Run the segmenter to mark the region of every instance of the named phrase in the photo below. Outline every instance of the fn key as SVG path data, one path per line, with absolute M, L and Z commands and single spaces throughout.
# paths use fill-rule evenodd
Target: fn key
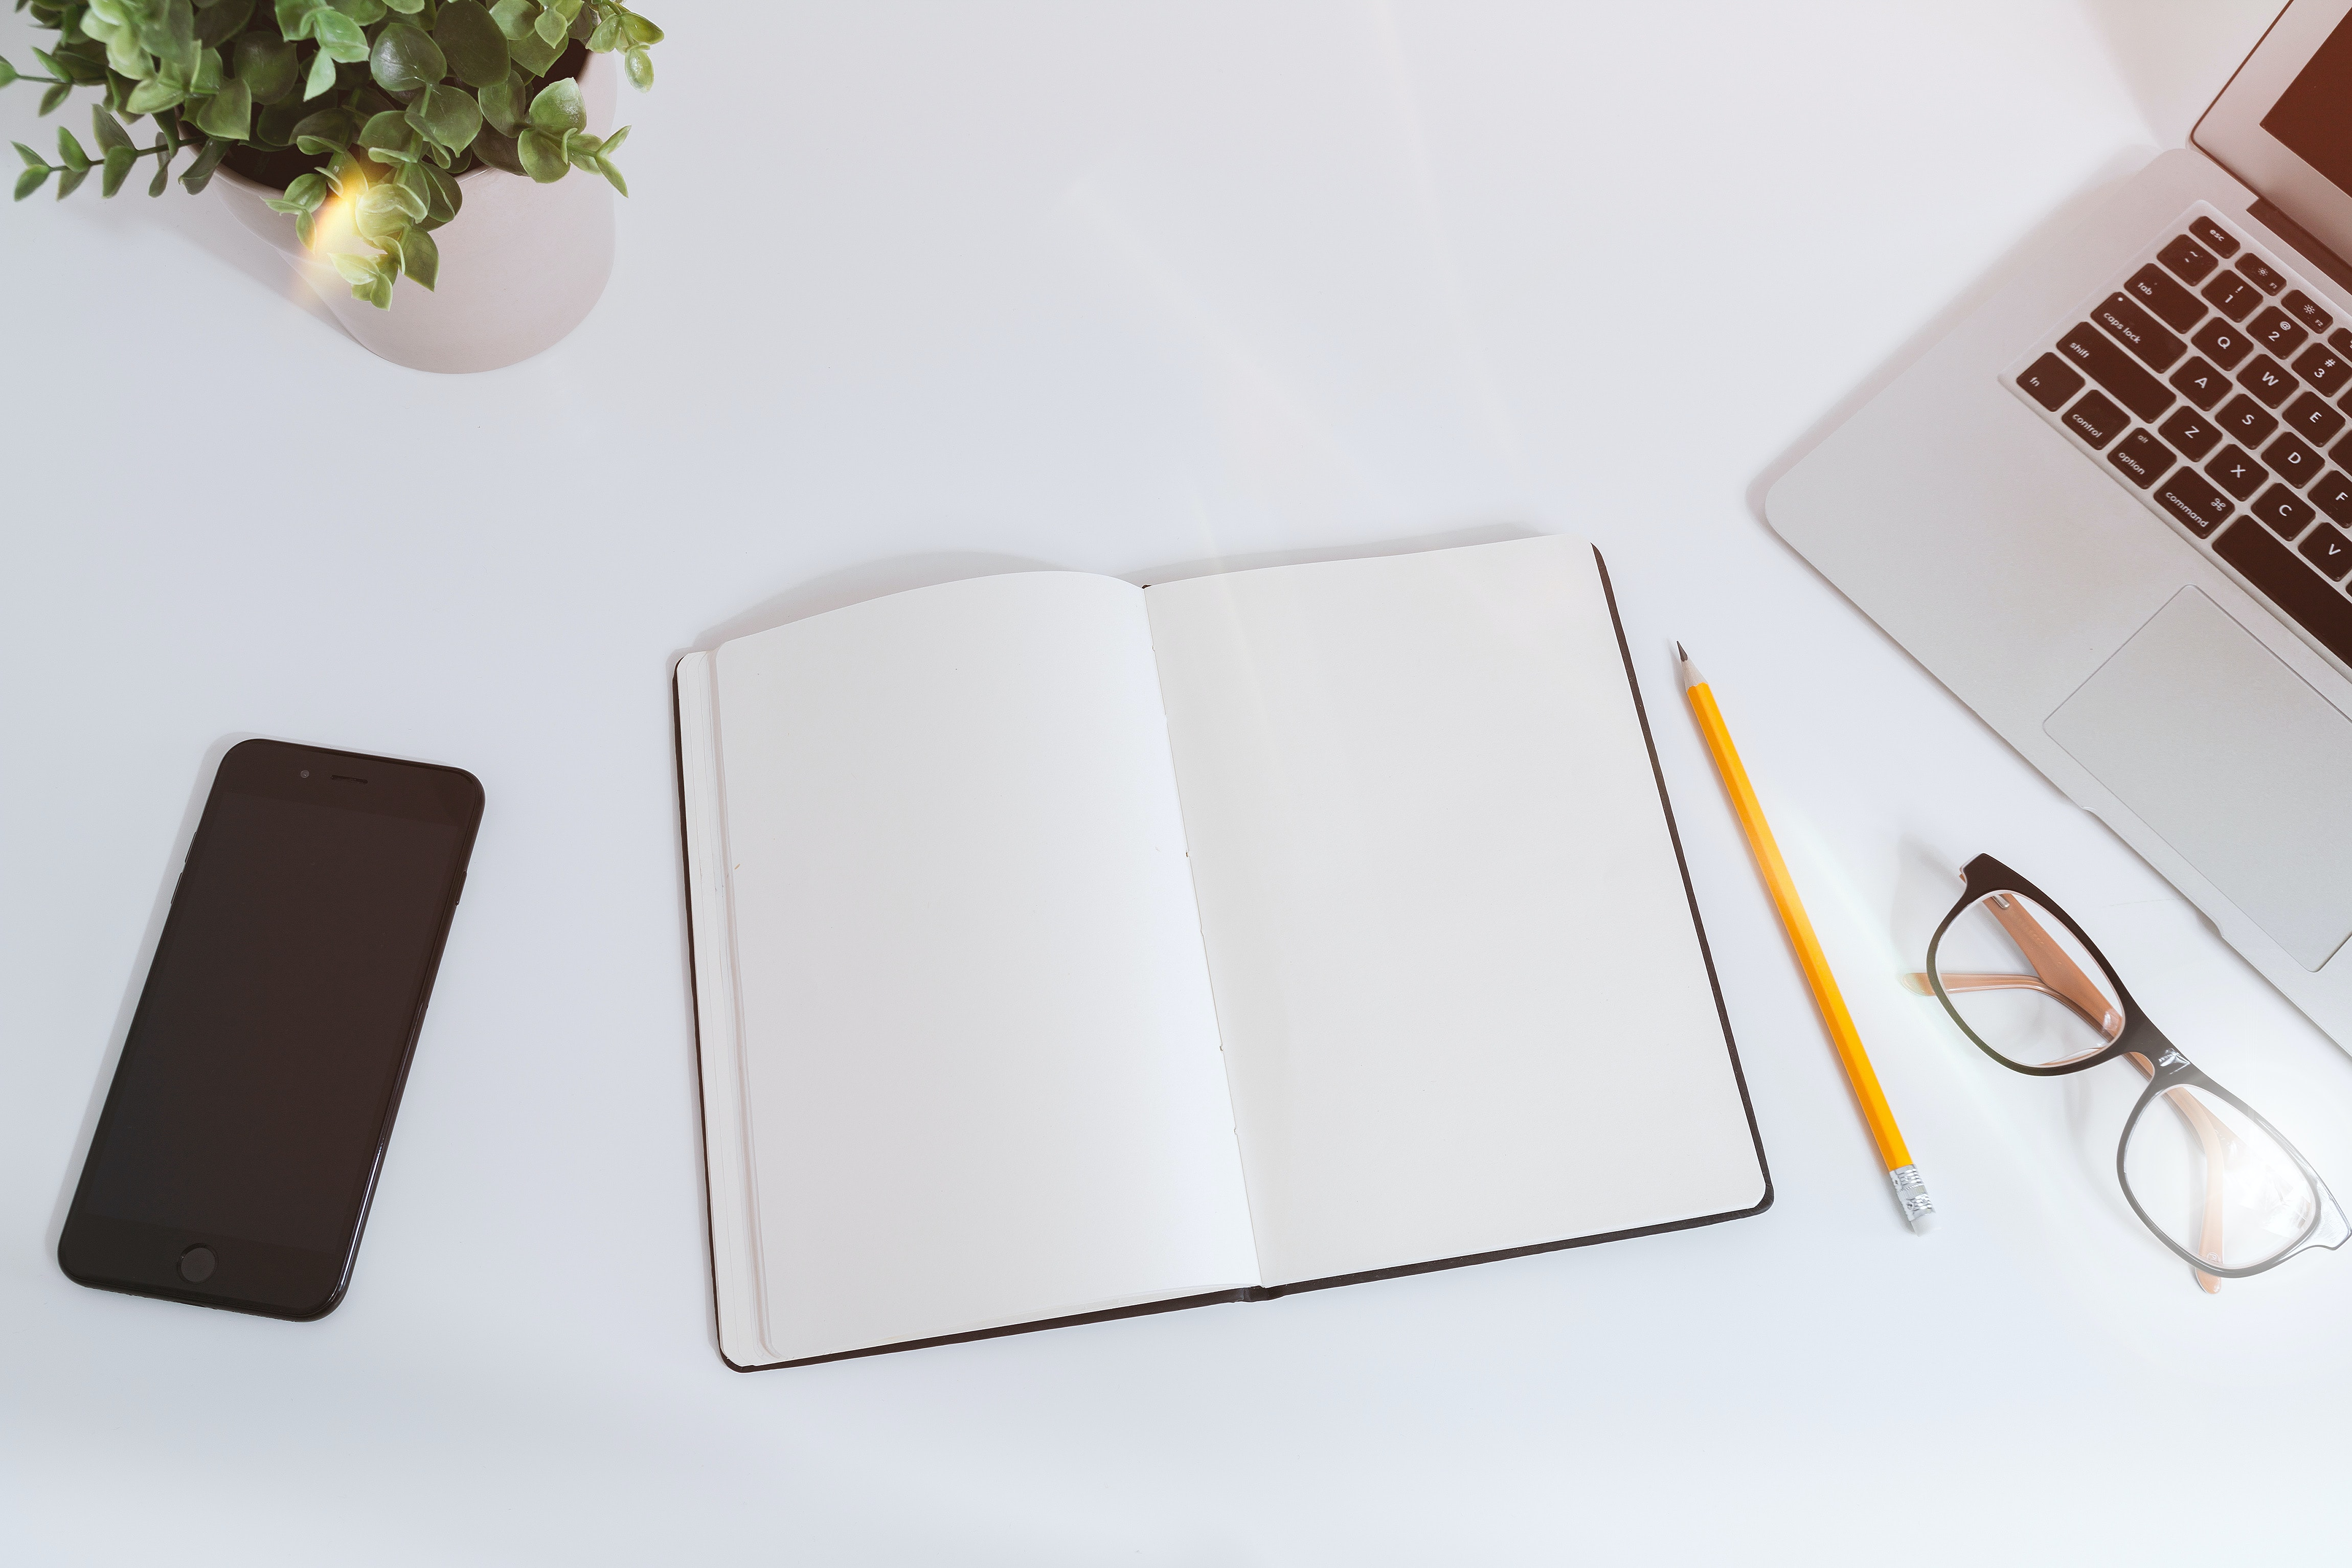
M 2054 353 L 2045 353 L 2017 378 L 2019 386 L 2048 411 L 2055 413 L 2084 385 L 2084 378 Z

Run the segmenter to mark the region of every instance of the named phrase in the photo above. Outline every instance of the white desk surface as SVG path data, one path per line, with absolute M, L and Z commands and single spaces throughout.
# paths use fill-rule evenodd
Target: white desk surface
M 2287 1007 L 2114 838 L 2056 794 L 1759 523 L 1762 489 L 1845 405 L 1994 281 L 2012 250 L 2185 131 L 2269 18 L 2265 0 L 1604 5 L 808 5 L 715 0 L 654 10 L 672 30 L 630 148 L 617 275 L 586 326 L 542 359 L 493 375 L 440 379 L 376 362 L 302 303 L 213 200 L 32 202 L 5 213 L 0 521 L 0 1529 L 10 1562 L 1335 1563 L 2342 1560 L 2352 1256 L 2319 1253 L 2207 1299 L 2115 1197 L 2111 1128 L 2069 1129 L 2069 1090 L 2001 1072 L 1897 986 L 1973 852 L 1994 851 L 2067 900 L 2170 1033 L 2352 1192 L 2352 1061 Z M 1779 1192 L 1767 1216 L 1728 1226 L 1373 1285 L 750 1377 L 712 1353 L 667 674 L 677 652 L 878 590 L 1029 563 L 1128 573 L 1521 527 L 1588 534 L 1613 571 Z M 56 1270 L 54 1240 L 212 754 L 250 732 L 462 763 L 486 782 L 489 808 L 348 1303 L 302 1326 L 79 1290 Z M 1944 1216 L 1937 1235 L 1907 1234 L 1672 680 L 1671 637 L 1707 666 Z M 0 95 L 0 133 L 49 141 L 23 86 Z M 0 51 L 26 65 L 28 29 L 5 16 Z

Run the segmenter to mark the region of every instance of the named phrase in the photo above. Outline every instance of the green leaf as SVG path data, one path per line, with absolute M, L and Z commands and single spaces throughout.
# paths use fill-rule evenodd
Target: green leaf
M 371 118 L 362 129 L 359 141 L 371 158 L 384 163 L 414 163 L 421 151 L 421 137 L 402 110 L 383 111 Z
M 296 229 L 299 240 L 306 249 L 315 248 L 315 215 L 308 212 L 296 215 Z
M 535 79 L 543 76 L 554 64 L 562 52 L 562 45 L 547 43 L 528 27 L 520 37 L 509 40 L 512 63 L 529 78 Z
M 249 33 L 236 39 L 234 76 L 247 86 L 254 102 L 276 105 L 294 91 L 300 76 L 297 47 L 293 44 L 270 37 L 265 33 Z
M 560 47 L 568 36 L 569 23 L 551 6 L 541 10 L 533 24 L 533 32 L 545 43 Z
M 357 287 L 373 282 L 375 276 L 375 259 L 337 251 L 331 257 L 331 263 L 346 281 Z
M 66 99 L 71 89 L 68 84 L 60 83 L 49 87 L 45 90 L 38 103 L 37 114 L 47 116 Z
M 406 120 L 428 140 L 454 152 L 468 148 L 481 129 L 485 119 L 474 98 L 460 89 L 436 85 L 427 86 L 415 103 L 407 111 Z
M 440 257 L 436 243 L 429 234 L 420 229 L 412 228 L 401 236 L 397 243 L 403 268 L 406 276 L 429 291 L 436 287 Z
M 236 141 L 245 141 L 250 135 L 251 97 L 247 84 L 241 81 L 231 81 L 196 109 L 193 117 L 194 124 L 209 138 Z
M 538 10 L 533 0 L 498 0 L 490 8 L 489 14 L 504 37 L 510 41 L 518 41 L 532 31 L 531 24 Z
M 463 207 L 463 195 L 460 183 L 449 173 L 428 168 L 424 171 L 427 178 L 428 212 L 421 225 L 426 229 L 436 228 L 453 220 Z
M 338 195 L 353 200 L 367 189 L 366 176 L 358 160 L 349 151 L 337 151 L 319 172 Z
M 386 183 L 373 187 L 352 205 L 354 226 L 360 236 L 373 244 L 383 244 L 406 229 L 413 218 L 407 207 L 415 197 L 396 184 Z
M 220 92 L 226 76 L 218 51 L 207 48 L 198 51 L 198 64 L 189 82 L 190 97 L 206 97 Z
M 587 47 L 592 52 L 602 53 L 613 51 L 618 45 L 622 36 L 622 23 L 617 16 L 604 16 L 593 29 L 587 41 Z
M 387 6 L 383 0 L 328 0 L 333 8 L 346 16 L 364 28 L 381 21 L 387 14 Z
M 292 129 L 294 145 L 303 152 L 315 156 L 327 156 L 347 148 L 357 134 L 360 123 L 350 111 L 340 109 L 330 109 L 312 113 L 299 120 Z
M 655 68 L 650 56 L 644 47 L 635 47 L 627 51 L 625 57 L 625 71 L 632 85 L 641 91 L 649 89 L 655 82 Z
M 126 106 L 129 112 L 134 115 L 152 113 L 176 106 L 184 100 L 186 95 L 183 89 L 160 79 L 142 81 L 131 94 Z
M 249 144 L 272 150 L 286 149 L 293 144 L 293 127 L 307 116 L 307 105 L 289 92 L 286 99 L 259 110 L 256 115 L 253 133 L 248 139 Z
M 313 18 L 317 13 L 329 9 L 325 0 L 275 0 L 275 15 L 281 36 L 288 42 L 313 37 Z
M 12 84 L 19 78 L 19 72 L 4 57 L 0 57 L 0 87 Z
M 160 60 L 177 68 L 184 78 L 193 78 L 196 70 L 198 47 L 195 39 L 194 8 L 189 0 L 163 0 L 163 4 L 146 6 L 151 15 L 142 17 L 138 29 L 140 45 Z
M 385 4 L 391 11 L 404 15 L 416 15 L 424 9 L 425 0 L 383 0 Z
M 101 185 L 102 197 L 110 198 L 117 194 L 139 155 L 136 149 L 125 143 L 110 146 L 105 150 Z
M 218 0 L 199 8 L 196 16 L 196 39 L 202 45 L 216 47 L 243 33 L 253 11 L 253 0 Z
M 314 57 L 304 82 L 302 99 L 306 102 L 315 99 L 334 86 L 336 79 L 336 60 L 321 49 Z
M 92 162 L 79 143 L 67 129 L 60 127 L 58 131 L 58 143 L 61 162 L 68 171 L 85 173 Z
M 160 198 L 168 187 L 172 153 L 171 147 L 159 137 L 156 171 L 147 192 L 151 198 Z
M 433 31 L 433 38 L 446 55 L 450 71 L 466 85 L 481 90 L 507 81 L 510 71 L 510 53 L 506 37 L 489 12 L 475 0 L 455 0 L 441 10 Z
M 602 155 L 608 158 L 619 151 L 628 138 L 632 128 L 625 125 L 605 139 L 600 151 Z
M 37 168 L 48 168 L 46 158 L 21 142 L 14 142 L 14 147 L 18 152 L 22 161 L 27 167 Z
M 524 170 L 536 183 L 548 183 L 561 180 L 568 171 L 568 162 L 563 155 L 561 135 L 541 130 L 531 129 L 524 131 L 518 142 L 519 156 Z
M 357 63 L 370 58 L 370 47 L 362 27 L 350 17 L 332 8 L 324 8 L 312 12 L 308 21 L 321 51 L 341 63 Z
M 314 171 L 298 176 L 286 186 L 282 199 L 304 211 L 314 212 L 324 204 L 330 193 L 330 187 L 321 174 Z
M 526 99 L 513 78 L 510 77 L 479 90 L 477 100 L 486 120 L 500 133 L 510 139 L 517 134 L 527 121 Z
M 530 124 L 540 130 L 560 132 L 585 130 L 586 117 L 581 90 L 577 79 L 565 78 L 548 84 L 532 100 L 529 115 Z
M 618 169 L 607 156 L 600 156 L 597 161 L 596 168 L 623 197 L 626 197 L 629 193 L 625 181 Z
M 487 125 L 471 150 L 474 156 L 487 165 L 520 176 L 526 172 L 521 162 L 516 139 Z
M 627 13 L 624 20 L 624 26 L 633 43 L 641 47 L 651 47 L 663 41 L 665 35 L 662 29 L 643 16 L 633 13 Z
M 201 193 L 226 156 L 236 144 L 230 141 L 214 140 L 208 141 L 199 152 L 187 172 L 181 177 L 182 187 L 192 195 Z
M 101 105 L 94 105 L 92 111 L 94 135 L 102 155 L 120 148 L 130 148 L 134 145 L 119 120 Z
M 373 78 L 389 93 L 408 94 L 441 80 L 447 73 L 446 58 L 429 35 L 409 23 L 393 23 L 386 26 L 378 37 L 370 61 Z
M 15 201 L 21 202 L 27 198 L 45 183 L 50 172 L 46 164 L 40 167 L 25 170 L 19 176 L 15 188 Z
M 69 195 L 84 183 L 89 172 L 89 166 L 77 170 L 66 170 L 59 172 L 57 198 L 61 201 Z

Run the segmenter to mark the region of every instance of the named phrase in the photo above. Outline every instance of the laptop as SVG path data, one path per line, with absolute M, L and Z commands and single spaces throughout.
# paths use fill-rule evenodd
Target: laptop
M 2178 150 L 2159 155 L 2072 232 L 2034 247 L 2004 287 L 1783 475 L 1765 498 L 1770 526 L 2074 800 L 2095 814 L 2169 879 L 2251 962 L 2342 1046 L 2352 1044 L 2352 0 L 2293 0 Z

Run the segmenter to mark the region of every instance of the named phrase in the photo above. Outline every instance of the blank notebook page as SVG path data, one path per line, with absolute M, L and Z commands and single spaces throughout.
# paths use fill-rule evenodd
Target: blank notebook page
M 1726 1214 L 1761 1203 L 1766 1183 L 1594 557 L 1580 542 L 1540 538 L 1467 549 L 1259 570 L 1155 585 L 1146 594 L 1265 1283 L 1286 1284 Z
M 719 736 L 765 1339 L 777 1359 L 829 1354 L 1255 1282 L 1255 1267 L 1140 590 L 1104 577 L 1039 572 L 965 581 L 877 601 L 726 644 L 717 655 Z

